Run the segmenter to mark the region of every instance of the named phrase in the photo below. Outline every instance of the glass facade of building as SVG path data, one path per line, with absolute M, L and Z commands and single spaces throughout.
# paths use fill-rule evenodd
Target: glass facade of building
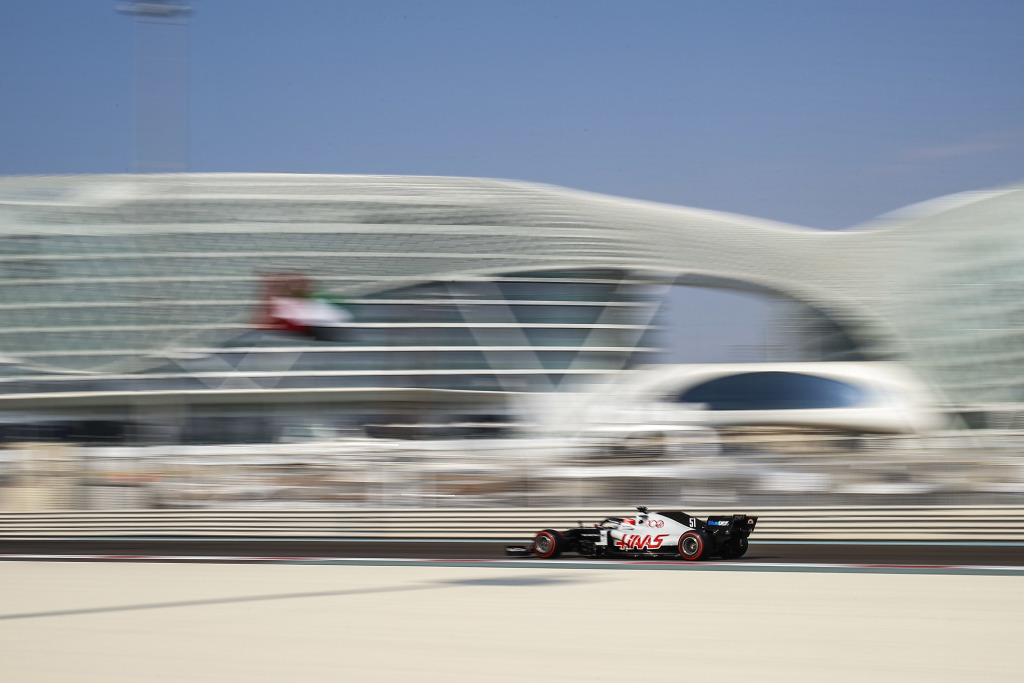
M 580 230 L 539 226 L 562 219 L 544 200 L 550 191 L 534 191 L 533 217 L 517 214 L 506 192 L 517 185 L 467 180 L 340 178 L 334 177 L 138 176 L 132 177 L 6 179 L 0 186 L 0 391 L 7 409 L 45 416 L 90 409 L 114 415 L 137 411 L 139 405 L 236 405 L 241 414 L 275 401 L 308 406 L 342 402 L 370 407 L 433 400 L 471 407 L 480 396 L 556 390 L 577 379 L 630 367 L 659 351 L 651 343 L 658 303 L 652 278 L 628 267 L 593 266 L 606 247 L 596 242 L 591 253 L 577 251 Z M 346 317 L 329 340 L 268 327 L 259 317 L 267 303 L 266 280 L 277 277 L 303 278 L 321 295 L 344 307 Z
M 524 183 L 465 178 L 243 174 L 160 175 L 2 178 L 0 184 L 0 414 L 4 416 L 90 410 L 111 415 L 149 405 L 206 406 L 384 404 L 406 411 L 445 400 L 468 406 L 521 393 L 561 389 L 573 381 L 635 366 L 653 358 L 659 297 L 671 283 L 742 287 L 789 297 L 821 316 L 824 359 L 897 360 L 916 372 L 954 406 L 1024 401 L 1024 337 L 1018 324 L 1024 192 L 1018 188 L 963 197 L 859 230 L 829 233 L 726 214 L 627 200 Z M 276 330 L 261 322 L 267 277 L 300 277 L 347 313 L 330 341 Z

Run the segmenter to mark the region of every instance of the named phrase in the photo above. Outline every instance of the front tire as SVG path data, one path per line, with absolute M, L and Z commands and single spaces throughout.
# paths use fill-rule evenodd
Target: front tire
M 564 548 L 565 542 L 562 534 L 555 530 L 547 529 L 538 533 L 534 540 L 534 553 L 538 558 L 545 559 L 552 559 L 559 556 Z
M 697 561 L 705 559 L 709 554 L 711 549 L 711 545 L 708 536 L 702 531 L 697 530 L 693 531 L 689 531 L 680 536 L 678 543 L 678 551 L 683 560 L 690 561 Z

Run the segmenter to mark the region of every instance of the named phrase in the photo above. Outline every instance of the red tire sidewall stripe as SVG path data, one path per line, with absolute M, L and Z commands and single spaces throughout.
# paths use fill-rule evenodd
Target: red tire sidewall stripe
M 542 532 L 537 535 L 538 539 L 542 536 L 546 536 L 550 538 L 552 543 L 550 552 L 546 554 L 537 553 L 537 556 L 541 558 L 546 558 L 550 557 L 555 553 L 557 546 L 557 542 L 553 535 L 548 532 Z M 536 549 L 536 539 L 534 544 Z
M 680 538 L 679 547 L 680 555 L 687 560 L 694 560 L 702 555 L 703 549 L 703 541 L 699 534 L 692 532 L 687 532 Z M 695 538 L 698 543 L 698 550 L 691 558 L 682 552 L 682 548 L 683 540 L 689 536 Z

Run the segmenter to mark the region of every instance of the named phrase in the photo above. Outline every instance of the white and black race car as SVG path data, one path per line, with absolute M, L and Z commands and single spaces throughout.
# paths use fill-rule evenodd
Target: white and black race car
M 527 555 L 531 553 L 542 559 L 554 558 L 565 552 L 574 552 L 585 557 L 678 556 L 684 560 L 697 561 L 711 558 L 734 559 L 744 556 L 748 547 L 748 538 L 757 524 L 757 517 L 739 514 L 708 517 L 705 521 L 681 511 L 650 511 L 644 506 L 638 506 L 636 517 L 611 517 L 591 526 L 581 526 L 563 531 L 548 529 L 540 531 L 529 546 L 505 546 L 508 555 Z

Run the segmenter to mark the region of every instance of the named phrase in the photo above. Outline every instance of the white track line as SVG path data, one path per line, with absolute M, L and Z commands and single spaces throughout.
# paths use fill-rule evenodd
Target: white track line
M 999 572 L 1024 574 L 1024 566 L 976 565 L 891 564 L 883 563 L 792 563 L 770 562 L 693 562 L 649 560 L 572 560 L 500 559 L 361 558 L 343 557 L 290 557 L 211 555 L 145 555 L 123 554 L 25 554 L 0 554 L 0 560 L 50 560 L 164 562 L 176 562 L 305 563 L 407 565 L 414 566 L 455 566 L 462 565 L 536 568 L 623 569 L 684 569 L 727 570 L 854 571 Z

